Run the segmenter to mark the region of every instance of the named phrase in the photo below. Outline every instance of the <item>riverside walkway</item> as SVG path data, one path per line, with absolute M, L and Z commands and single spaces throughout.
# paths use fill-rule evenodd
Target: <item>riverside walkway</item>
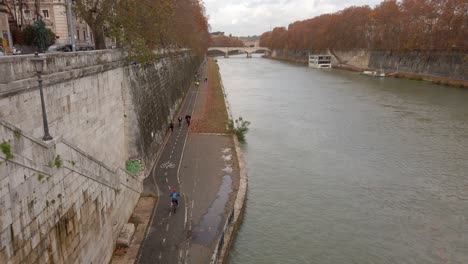
M 236 191 L 239 177 L 237 167 L 232 165 L 236 160 L 232 158 L 234 150 L 231 136 L 225 135 L 212 135 L 192 132 L 184 120 L 182 127 L 178 127 L 177 116 L 192 115 L 192 120 L 196 123 L 197 118 L 202 118 L 207 105 L 208 83 L 202 81 L 207 74 L 207 66 L 203 63 L 200 73 L 201 82 L 199 87 L 192 85 L 189 90 L 178 114 L 174 119 L 175 128 L 168 138 L 160 157 L 149 176 L 144 181 L 145 192 L 153 192 L 158 194 L 158 199 L 136 262 L 141 264 L 154 263 L 209 263 L 227 217 L 228 209 L 233 203 L 231 198 Z M 171 189 L 175 189 L 182 195 L 179 199 L 179 206 L 175 214 L 171 211 L 170 195 Z

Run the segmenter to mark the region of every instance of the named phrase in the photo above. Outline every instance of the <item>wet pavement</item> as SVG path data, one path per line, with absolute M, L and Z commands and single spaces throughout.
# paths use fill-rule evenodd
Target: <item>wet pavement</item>
M 221 185 L 218 191 L 217 196 L 215 200 L 209 208 L 207 213 L 203 216 L 199 224 L 194 228 L 193 233 L 193 242 L 199 244 L 208 245 L 212 242 L 219 230 L 221 226 L 222 222 L 222 216 L 224 212 L 225 207 L 232 189 L 232 181 L 230 175 L 223 176 Z
M 231 160 L 226 161 L 224 152 L 227 148 L 231 154 L 234 152 L 233 142 L 231 137 L 227 136 L 207 134 L 190 134 L 185 151 L 180 172 L 180 177 L 183 184 L 181 189 L 184 193 L 192 202 L 189 207 L 189 228 L 191 230 L 191 237 L 187 244 L 188 252 L 187 263 L 209 263 L 211 259 L 212 255 L 226 221 L 228 214 L 233 205 L 234 199 L 238 189 L 239 179 L 239 174 L 237 166 L 232 165 L 237 164 L 237 160 L 233 158 L 236 155 L 231 155 Z M 226 170 L 232 171 L 228 174 Z
M 234 158 L 232 137 L 227 135 L 212 135 L 191 133 L 186 124 L 180 127 L 176 126 L 169 137 L 158 161 L 149 176 L 144 181 L 144 191 L 157 193 L 159 198 L 139 253 L 136 263 L 209 263 L 215 246 L 226 220 L 228 209 L 232 206 L 234 194 L 238 185 L 238 171 L 233 164 L 237 162 Z M 191 87 L 181 107 L 180 116 L 192 113 L 192 119 L 196 119 L 203 111 L 205 105 L 206 83 L 201 83 L 200 87 Z M 174 188 L 180 193 L 179 204 L 176 214 L 171 212 L 170 193 Z M 207 76 L 203 68 L 201 76 Z

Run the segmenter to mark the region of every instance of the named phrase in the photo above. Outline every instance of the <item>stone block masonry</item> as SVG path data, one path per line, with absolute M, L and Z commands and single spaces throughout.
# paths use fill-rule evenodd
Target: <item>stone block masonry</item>
M 53 137 L 60 136 L 74 143 L 88 153 L 115 169 L 125 161 L 124 144 L 124 105 L 121 92 L 123 76 L 122 58 L 119 52 L 105 53 L 100 51 L 95 53 L 79 55 L 63 54 L 54 54 L 47 57 L 44 78 L 44 93 L 49 124 L 50 132 Z M 31 56 L 9 57 L 0 59 L 0 105 L 0 118 L 5 120 L 17 126 L 22 130 L 31 134 L 36 138 L 41 138 L 43 133 L 41 106 L 36 75 L 30 61 Z
M 141 180 L 120 169 L 114 171 L 73 145 L 60 137 L 46 144 L 23 132 L 18 128 L 0 120 L 0 136 L 5 144 L 11 147 L 13 158 L 0 151 L 0 259 L 6 263 L 105 263 L 109 261 L 120 228 L 126 223 L 140 195 L 142 186 Z
M 126 137 L 129 155 L 132 156 L 142 157 L 147 163 L 152 163 L 156 157 L 155 154 L 160 148 L 171 121 L 176 113 L 178 108 L 181 103 L 185 93 L 190 84 L 194 79 L 194 74 L 200 63 L 201 59 L 192 57 L 187 54 L 182 54 L 176 57 L 168 57 L 160 59 L 157 63 L 142 65 L 133 65 L 124 69 L 124 81 L 125 115 Z
M 118 50 L 48 54 L 43 78 L 46 107 L 51 134 L 55 140 L 46 143 L 40 140 L 43 134 L 40 99 L 34 68 L 30 61 L 31 55 L 0 58 L 0 144 L 4 143 L 5 151 L 0 151 L 0 263 L 108 263 L 110 259 L 119 232 L 130 216 L 142 190 L 142 179 L 128 174 L 123 169 L 128 158 L 138 158 L 149 164 L 154 160 L 164 138 L 169 123 L 187 90 L 200 61 L 186 52 L 161 56 L 157 62 L 143 65 L 133 65 Z M 9 157 L 7 149 L 11 150 L 13 157 Z

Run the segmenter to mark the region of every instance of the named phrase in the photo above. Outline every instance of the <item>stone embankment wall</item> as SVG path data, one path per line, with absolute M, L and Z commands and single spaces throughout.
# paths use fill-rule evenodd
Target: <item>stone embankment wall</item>
M 78 146 L 90 155 L 114 168 L 118 167 L 125 161 L 124 120 L 124 102 L 122 98 L 122 83 L 124 76 L 122 56 L 120 52 L 109 52 L 97 51 L 83 53 L 78 56 L 71 54 L 52 54 L 47 56 L 45 71 L 43 75 L 44 83 L 44 94 L 50 133 L 54 137 L 61 136 Z M 23 131 L 29 133 L 36 138 L 42 138 L 43 131 L 41 105 L 36 74 L 30 56 L 0 58 L 0 118 L 19 127 Z
M 51 134 L 55 139 L 46 143 L 42 141 L 43 132 L 41 106 L 36 76 L 30 55 L 0 58 L 0 144 L 4 143 L 0 152 L 0 258 L 3 263 L 107 263 L 112 255 L 115 242 L 123 224 L 127 222 L 142 190 L 142 176 L 132 176 L 122 169 L 129 158 L 137 158 L 149 163 L 154 159 L 165 134 L 169 121 L 180 104 L 199 61 L 184 52 L 160 57 L 159 62 L 142 65 L 129 64 L 121 52 L 114 50 L 56 54 L 48 54 L 43 76 L 45 101 Z
M 456 52 L 432 51 L 413 51 L 405 52 L 379 51 L 372 51 L 369 56 L 369 62 L 368 67 L 378 69 L 382 68 L 385 72 L 405 72 L 446 78 L 456 80 L 463 80 L 468 81 L 468 53 L 460 51 Z
M 121 169 L 113 170 L 72 144 L 61 138 L 45 143 L 23 132 L 19 128 L 0 120 L 0 137 L 11 148 L 13 157 L 7 157 L 4 152 L 0 152 L 0 228 L 0 259 L 5 263 L 107 263 L 113 251 L 114 244 L 121 228 L 127 222 L 140 195 L 141 189 L 141 179 L 133 176 Z
M 273 50 L 271 54 L 271 57 L 275 59 L 290 61 L 294 62 L 307 64 L 308 62 L 308 51 L 294 50 Z
M 407 52 L 368 50 L 353 50 L 349 51 L 332 51 L 327 53 L 333 55 L 332 65 L 336 67 L 341 67 L 359 70 L 373 69 L 377 70 L 382 68 L 387 73 L 393 73 L 398 72 L 437 77 L 455 80 L 468 80 L 468 54 L 464 51 L 405 51 Z M 275 50 L 272 54 L 273 58 L 308 64 L 308 51 L 280 50 Z
M 128 103 L 126 103 L 126 136 L 129 155 L 132 157 L 143 157 L 147 163 L 152 163 L 156 157 L 155 153 L 159 150 L 169 126 L 171 119 L 175 114 L 191 81 L 193 81 L 196 70 L 201 63 L 200 59 L 191 57 L 184 54 L 177 57 L 168 57 L 160 59 L 157 63 L 142 65 L 135 65 L 124 68 L 124 97 Z

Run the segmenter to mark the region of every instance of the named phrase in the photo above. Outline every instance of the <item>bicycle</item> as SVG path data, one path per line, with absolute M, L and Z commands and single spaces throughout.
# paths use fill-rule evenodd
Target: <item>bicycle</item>
M 178 202 L 176 201 L 172 201 L 172 208 L 174 215 L 176 212 L 176 210 L 178 206 Z

